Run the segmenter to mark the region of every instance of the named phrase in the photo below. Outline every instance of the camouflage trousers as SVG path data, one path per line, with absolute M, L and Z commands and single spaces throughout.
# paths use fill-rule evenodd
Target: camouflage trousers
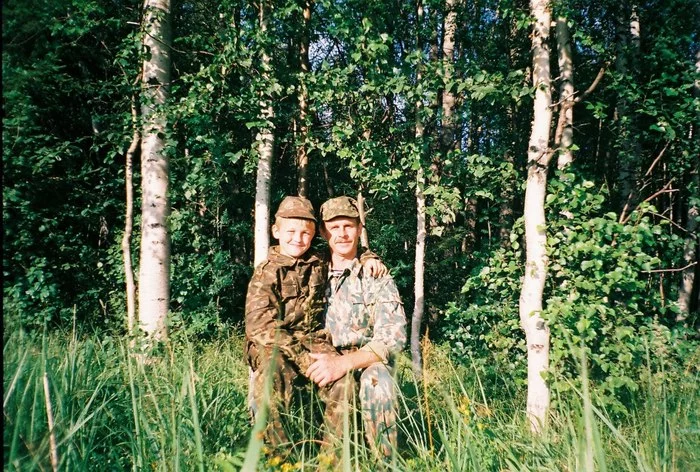
M 290 442 L 285 426 L 284 414 L 291 410 L 295 389 L 310 381 L 302 375 L 311 363 L 307 354 L 298 359 L 290 359 L 278 350 L 274 356 L 272 352 L 265 351 L 257 355 L 257 366 L 251 385 L 251 411 L 255 417 L 260 407 L 267 405 L 268 418 L 264 434 L 265 440 L 270 446 L 277 447 Z M 336 439 L 342 437 L 344 421 L 349 411 L 355 386 L 352 377 L 347 376 L 323 388 L 314 387 L 324 406 L 325 427 L 324 446 L 335 444 Z M 265 398 L 266 381 L 271 380 L 269 398 Z
M 382 363 L 376 363 L 355 374 L 359 376 L 359 396 L 361 412 L 367 440 L 371 447 L 385 457 L 390 457 L 397 446 L 397 399 L 394 379 L 389 367 Z

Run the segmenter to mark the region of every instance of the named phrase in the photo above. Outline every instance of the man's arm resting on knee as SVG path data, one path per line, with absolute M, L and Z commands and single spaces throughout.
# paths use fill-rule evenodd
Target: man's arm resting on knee
M 329 384 L 341 378 L 351 371 L 366 368 L 377 362 L 381 362 L 381 358 L 372 351 L 359 350 L 339 356 L 330 356 L 327 354 L 309 354 L 315 360 L 307 370 L 305 375 L 320 387 L 324 387 Z

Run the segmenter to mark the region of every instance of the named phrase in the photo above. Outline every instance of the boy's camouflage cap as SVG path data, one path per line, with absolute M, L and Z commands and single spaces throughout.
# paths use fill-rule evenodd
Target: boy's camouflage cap
M 331 199 L 325 202 L 320 209 L 320 216 L 323 221 L 328 221 L 334 218 L 341 216 L 353 218 L 359 218 L 359 213 L 357 203 L 355 199 L 345 196 L 344 196 Z
M 281 202 L 275 216 L 285 218 L 294 218 L 307 219 L 316 222 L 316 219 L 312 203 L 307 199 L 303 197 L 287 196 Z

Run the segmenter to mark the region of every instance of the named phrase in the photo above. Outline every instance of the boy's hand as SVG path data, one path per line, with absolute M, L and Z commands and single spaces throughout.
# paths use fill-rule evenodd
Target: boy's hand
M 373 278 L 380 278 L 389 274 L 388 268 L 378 259 L 370 259 L 363 263 L 364 268 Z
M 329 384 L 343 377 L 348 371 L 343 358 L 345 356 L 333 356 L 328 354 L 316 353 L 310 353 L 309 356 L 315 360 L 309 367 L 305 373 L 306 377 L 310 379 L 320 387 L 324 387 Z

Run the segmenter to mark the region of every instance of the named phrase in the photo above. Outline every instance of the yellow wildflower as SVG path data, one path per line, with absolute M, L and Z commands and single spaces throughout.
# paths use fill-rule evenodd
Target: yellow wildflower
M 268 465 L 272 467 L 275 467 L 282 463 L 283 460 L 281 456 L 278 455 L 273 457 L 268 460 Z

